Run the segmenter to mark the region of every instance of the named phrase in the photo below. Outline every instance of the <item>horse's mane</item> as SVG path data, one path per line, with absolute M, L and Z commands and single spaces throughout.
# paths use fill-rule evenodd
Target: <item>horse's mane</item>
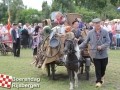
M 75 37 L 73 32 L 67 32 L 65 36 L 66 39 L 71 40 Z
M 66 37 L 67 40 L 73 40 L 74 38 L 75 37 L 73 32 L 67 32 L 65 37 Z M 75 47 L 76 53 L 75 53 L 78 59 L 80 58 L 80 50 L 78 45 L 76 41 Z

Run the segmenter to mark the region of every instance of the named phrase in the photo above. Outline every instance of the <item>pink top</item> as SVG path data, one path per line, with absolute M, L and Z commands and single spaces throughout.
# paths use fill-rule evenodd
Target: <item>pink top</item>
M 116 33 L 116 25 L 112 25 L 112 31 L 111 31 L 114 36 Z

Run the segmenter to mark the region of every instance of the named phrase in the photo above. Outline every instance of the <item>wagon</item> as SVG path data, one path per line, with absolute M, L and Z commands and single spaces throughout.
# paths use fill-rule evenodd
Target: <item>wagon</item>
M 13 50 L 11 46 L 12 44 L 12 40 L 10 34 L 6 34 L 6 37 L 7 35 L 8 39 L 3 39 L 1 36 L 0 43 L 0 49 L 1 55 L 7 55 L 9 51 L 10 52 L 13 53 Z
M 52 76 L 52 79 L 55 79 L 55 67 L 58 66 L 64 66 L 64 62 L 61 60 L 57 58 L 61 57 L 59 55 L 61 48 L 60 42 L 59 42 L 61 38 L 55 35 L 54 38 L 53 42 L 50 42 L 50 38 L 49 34 L 46 38 L 47 39 L 44 39 L 42 43 L 38 48 L 39 48 L 38 51 L 36 62 L 36 65 L 38 65 L 38 67 L 41 67 L 41 64 L 43 69 L 46 65 L 47 69 L 48 76 Z M 65 16 L 68 24 L 71 25 L 72 25 L 72 23 L 76 18 L 80 18 L 82 17 L 78 14 L 74 13 L 66 13 Z M 87 73 L 86 78 L 87 79 L 89 79 L 89 70 L 86 70 Z M 52 47 L 49 45 L 53 44 L 51 45 L 55 47 Z M 55 52 L 52 51 L 55 50 Z
M 69 25 L 72 26 L 72 22 L 78 18 L 81 18 L 81 15 L 76 13 L 66 13 L 65 16 Z

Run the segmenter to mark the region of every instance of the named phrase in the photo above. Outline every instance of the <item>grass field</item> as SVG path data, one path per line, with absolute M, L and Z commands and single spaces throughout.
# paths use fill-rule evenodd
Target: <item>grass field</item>
M 40 84 L 40 88 L 33 88 L 32 90 L 69 90 L 69 82 L 65 67 L 61 67 L 61 66 L 56 68 L 56 77 L 59 79 L 54 81 L 48 78 L 46 72 L 39 69 L 35 67 L 33 66 L 35 65 L 30 65 L 30 64 L 32 60 L 32 50 L 28 49 L 24 50 L 21 50 L 21 57 L 19 58 L 15 58 L 10 54 L 7 56 L 0 56 L 0 74 L 3 74 L 10 75 L 17 78 L 32 78 L 30 77 L 36 78 L 40 78 L 41 80 L 39 84 Z M 107 67 L 106 75 L 105 80 L 105 84 L 100 88 L 99 89 L 95 88 L 95 76 L 93 63 L 91 66 L 90 75 L 90 80 L 88 81 L 85 80 L 85 76 L 84 74 L 80 76 L 79 83 L 79 88 L 74 89 L 77 90 L 120 90 L 120 50 L 112 50 L 110 51 L 109 52 L 109 63 Z M 19 90 L 31 90 L 30 88 L 19 88 Z M 0 90 L 6 90 L 8 89 L 2 88 L 0 86 Z M 17 88 L 11 88 L 11 90 L 18 90 Z M 22 83 L 21 81 L 20 83 Z M 30 81 L 29 83 L 31 83 Z

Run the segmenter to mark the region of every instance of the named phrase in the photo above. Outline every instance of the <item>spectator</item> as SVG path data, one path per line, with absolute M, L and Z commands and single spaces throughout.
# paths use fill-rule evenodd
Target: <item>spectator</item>
M 118 34 L 120 31 L 120 21 L 118 21 L 116 25 L 116 28 Z
M 20 57 L 20 31 L 17 27 L 17 24 L 14 23 L 12 27 L 12 31 L 11 32 L 13 43 L 13 47 L 14 57 Z
M 105 23 L 103 27 L 103 29 L 107 30 L 108 31 L 111 42 L 110 43 L 110 49 L 112 46 L 113 37 L 111 24 L 109 21 L 105 21 Z
M 32 40 L 33 38 L 32 43 L 33 53 L 33 57 L 36 61 L 37 56 L 38 44 L 39 46 L 40 40 L 40 32 L 39 34 L 40 27 L 38 26 L 36 26 L 34 32 L 32 34 Z
M 29 28 L 24 28 L 21 32 L 21 42 L 22 48 L 27 48 L 28 44 L 29 34 L 27 29 Z

